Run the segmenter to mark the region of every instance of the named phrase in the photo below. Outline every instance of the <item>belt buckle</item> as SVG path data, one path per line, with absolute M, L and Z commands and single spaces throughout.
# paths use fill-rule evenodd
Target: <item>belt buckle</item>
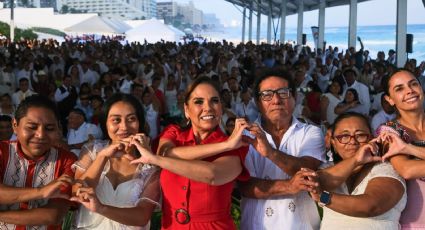
M 179 224 L 186 224 L 190 222 L 190 216 L 187 210 L 181 208 L 176 210 L 174 215 L 176 220 Z M 179 215 L 184 215 L 185 220 L 180 220 Z

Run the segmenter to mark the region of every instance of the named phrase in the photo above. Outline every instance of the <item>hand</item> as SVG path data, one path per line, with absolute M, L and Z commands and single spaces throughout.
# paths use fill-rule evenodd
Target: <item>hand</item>
M 226 142 L 228 143 L 230 148 L 232 149 L 236 149 L 242 146 L 246 146 L 248 144 L 242 141 L 242 135 L 243 131 L 249 127 L 249 125 L 245 118 L 237 118 L 235 121 L 235 128 L 234 128 L 232 133 Z
M 139 152 L 141 156 L 137 159 L 131 161 L 130 163 L 133 164 L 140 164 L 138 163 L 147 164 L 155 164 L 154 162 L 156 161 L 157 157 L 154 153 L 153 155 L 151 148 L 150 150 L 149 141 L 149 137 L 143 134 L 135 136 L 132 140 L 131 139 L 130 145 L 135 146 Z
M 248 129 L 250 133 L 250 134 L 254 136 L 254 138 L 252 138 L 245 136 L 242 137 L 244 142 L 248 142 L 247 143 L 252 145 L 256 150 L 256 151 L 264 157 L 269 157 L 272 152 L 273 149 L 267 139 L 265 134 L 262 129 L 257 125 L 259 124 L 252 124 Z
M 312 170 L 307 168 L 301 168 L 301 171 L 308 172 L 312 173 L 311 174 L 310 176 L 307 176 L 307 178 L 310 182 L 314 183 L 309 187 L 310 191 L 309 191 L 312 198 L 314 200 L 317 202 L 321 201 L 320 200 L 320 196 L 323 190 L 320 184 L 319 175 Z
M 312 179 L 316 177 L 317 177 L 317 173 L 309 169 L 303 168 L 297 172 L 289 181 L 290 185 L 289 187 L 290 193 L 295 195 L 301 191 L 315 192 L 316 191 L 319 184 L 316 179 Z
M 408 144 L 401 139 L 399 135 L 394 133 L 388 132 L 384 132 L 379 135 L 379 138 L 384 142 L 388 143 L 389 148 L 388 149 L 385 153 L 383 153 L 382 161 L 384 161 L 393 156 L 400 154 L 405 154 L 407 155 L 406 151 L 405 151 Z
M 38 190 L 41 192 L 43 198 L 48 199 L 52 198 L 56 198 L 69 199 L 69 195 L 63 192 L 69 187 L 72 186 L 73 182 L 73 178 L 68 175 L 64 174 L 58 178 L 52 181 L 48 184 Z
M 94 189 L 90 187 L 80 187 L 77 191 L 75 196 L 74 196 L 69 200 L 80 203 L 91 212 L 100 212 L 104 207 L 104 206 L 98 199 Z
M 379 155 L 378 157 L 379 152 L 379 148 L 377 143 L 380 139 L 378 138 L 374 138 L 376 139 L 373 139 L 368 143 L 360 147 L 358 151 L 356 153 L 354 157 L 357 165 L 363 165 L 367 163 L 379 161 L 383 160 L 382 159 Z
M 114 142 L 107 147 L 99 152 L 99 156 L 102 156 L 106 158 L 110 158 L 113 157 L 118 158 L 125 154 L 125 147 L 126 147 L 125 143 L 121 142 Z

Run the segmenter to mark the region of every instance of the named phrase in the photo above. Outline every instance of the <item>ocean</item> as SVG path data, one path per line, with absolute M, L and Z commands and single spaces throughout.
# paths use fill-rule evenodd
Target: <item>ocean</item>
M 360 36 L 363 42 L 365 50 L 369 50 L 371 58 L 376 58 L 378 51 L 384 51 L 387 56 L 387 54 L 389 49 L 396 49 L 395 45 L 396 39 L 396 25 L 381 25 L 377 26 L 357 26 L 357 36 Z M 408 57 L 417 59 L 418 63 L 425 60 L 425 24 L 418 25 L 407 25 L 407 33 L 413 34 L 413 53 L 407 55 Z M 341 52 L 342 49 L 347 49 L 348 39 L 348 27 L 327 27 L 325 30 L 325 41 L 327 42 L 327 46 L 332 45 L 333 47 L 337 46 Z M 229 27 L 217 32 L 202 33 L 202 35 L 209 40 L 213 41 L 225 39 L 229 41 L 237 42 L 241 42 L 241 28 Z M 292 41 L 296 40 L 296 27 L 287 27 L 286 32 L 286 40 Z M 312 33 L 310 27 L 306 27 L 302 30 L 307 36 L 307 45 L 314 48 L 314 43 Z M 266 41 L 267 33 L 264 27 L 261 32 L 260 40 Z M 256 28 L 253 28 L 253 41 L 256 42 Z M 278 41 L 280 35 L 280 29 L 278 29 L 276 36 Z M 248 28 L 246 28 L 246 33 L 245 40 L 248 41 Z M 274 33 L 272 28 L 272 41 L 274 38 Z M 361 48 L 357 41 L 357 49 Z

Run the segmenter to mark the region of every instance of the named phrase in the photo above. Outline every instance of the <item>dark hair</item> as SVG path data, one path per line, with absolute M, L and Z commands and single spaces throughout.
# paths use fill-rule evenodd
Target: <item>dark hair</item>
M 331 125 L 331 129 L 332 139 L 334 136 L 335 130 L 339 123 L 340 123 L 345 119 L 351 118 L 353 117 L 361 119 L 366 125 L 368 129 L 369 133 L 372 133 L 372 129 L 370 125 L 369 120 L 365 115 L 359 113 L 353 112 L 347 112 L 342 114 L 341 114 L 335 119 L 333 124 Z M 334 150 L 333 146 L 331 146 L 331 149 L 333 157 L 335 163 L 342 161 L 342 159 L 340 155 Z
M 39 108 L 43 108 L 51 111 L 54 115 L 56 119 L 58 122 L 60 117 L 55 103 L 48 98 L 42 95 L 36 94 L 35 94 L 24 99 L 19 105 L 16 111 L 15 112 L 15 118 L 18 124 L 19 124 L 20 119 L 26 116 L 29 109 L 35 107 Z
M 24 81 L 29 82 L 29 79 L 28 79 L 24 77 L 20 79 L 19 82 L 19 83 L 24 82 Z
M 12 122 L 12 118 L 8 115 L 0 115 L 0 122 L 10 122 L 11 123 Z
M 392 78 L 392 77 L 401 72 L 406 72 L 410 74 L 416 79 L 415 75 L 410 70 L 403 68 L 399 68 L 401 69 L 398 69 L 391 75 L 382 79 L 382 85 L 384 92 L 384 94 L 389 96 L 389 83 Z
M 348 88 L 346 91 L 345 95 L 347 95 L 347 91 L 348 93 L 349 91 L 353 93 L 354 99 L 355 101 L 359 101 L 359 96 L 357 91 L 353 88 Z M 344 98 L 344 99 L 342 103 L 347 103 L 345 97 Z
M 130 104 L 135 110 L 139 123 L 139 128 L 138 132 L 142 133 L 144 130 L 145 125 L 144 110 L 142 106 L 138 100 L 133 96 L 129 94 L 117 93 L 113 95 L 104 103 L 102 110 L 102 112 L 99 118 L 99 121 L 101 129 L 106 139 L 110 139 L 109 135 L 108 134 L 106 125 L 109 112 L 111 108 L 114 104 L 118 102 L 122 102 Z
M 188 102 L 192 93 L 197 87 L 198 86 L 202 84 L 207 84 L 211 86 L 216 90 L 219 95 L 220 91 L 220 88 L 215 81 L 214 81 L 208 77 L 204 76 L 203 77 L 199 77 L 194 80 L 187 88 L 185 92 L 185 96 L 184 98 L 185 104 L 188 104 Z
M 86 120 L 86 116 L 83 110 L 82 110 L 78 108 L 74 108 L 69 112 L 68 117 L 70 113 L 73 113 L 81 115 L 83 118 L 85 122 Z
M 333 83 L 337 83 L 338 84 L 340 88 L 338 92 L 338 95 L 342 95 L 343 91 L 343 88 L 341 84 L 338 80 L 334 79 L 333 79 L 331 83 L 327 88 L 326 92 L 330 92 L 330 88 Z
M 267 69 L 262 72 L 256 79 L 254 83 L 254 96 L 258 101 L 259 97 L 259 91 L 260 85 L 262 82 L 268 78 L 273 77 L 277 77 L 282 79 L 288 82 L 288 87 L 290 90 L 293 97 L 295 97 L 296 93 L 296 88 L 295 84 L 293 80 L 293 77 L 291 73 L 281 68 L 273 68 L 271 69 Z

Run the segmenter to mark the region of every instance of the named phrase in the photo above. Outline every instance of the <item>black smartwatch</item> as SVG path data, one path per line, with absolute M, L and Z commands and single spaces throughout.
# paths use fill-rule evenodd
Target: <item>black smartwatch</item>
M 321 196 L 320 194 L 320 199 L 318 203 L 319 206 L 322 207 L 323 207 L 330 204 L 331 200 L 331 193 L 327 191 L 322 191 Z

